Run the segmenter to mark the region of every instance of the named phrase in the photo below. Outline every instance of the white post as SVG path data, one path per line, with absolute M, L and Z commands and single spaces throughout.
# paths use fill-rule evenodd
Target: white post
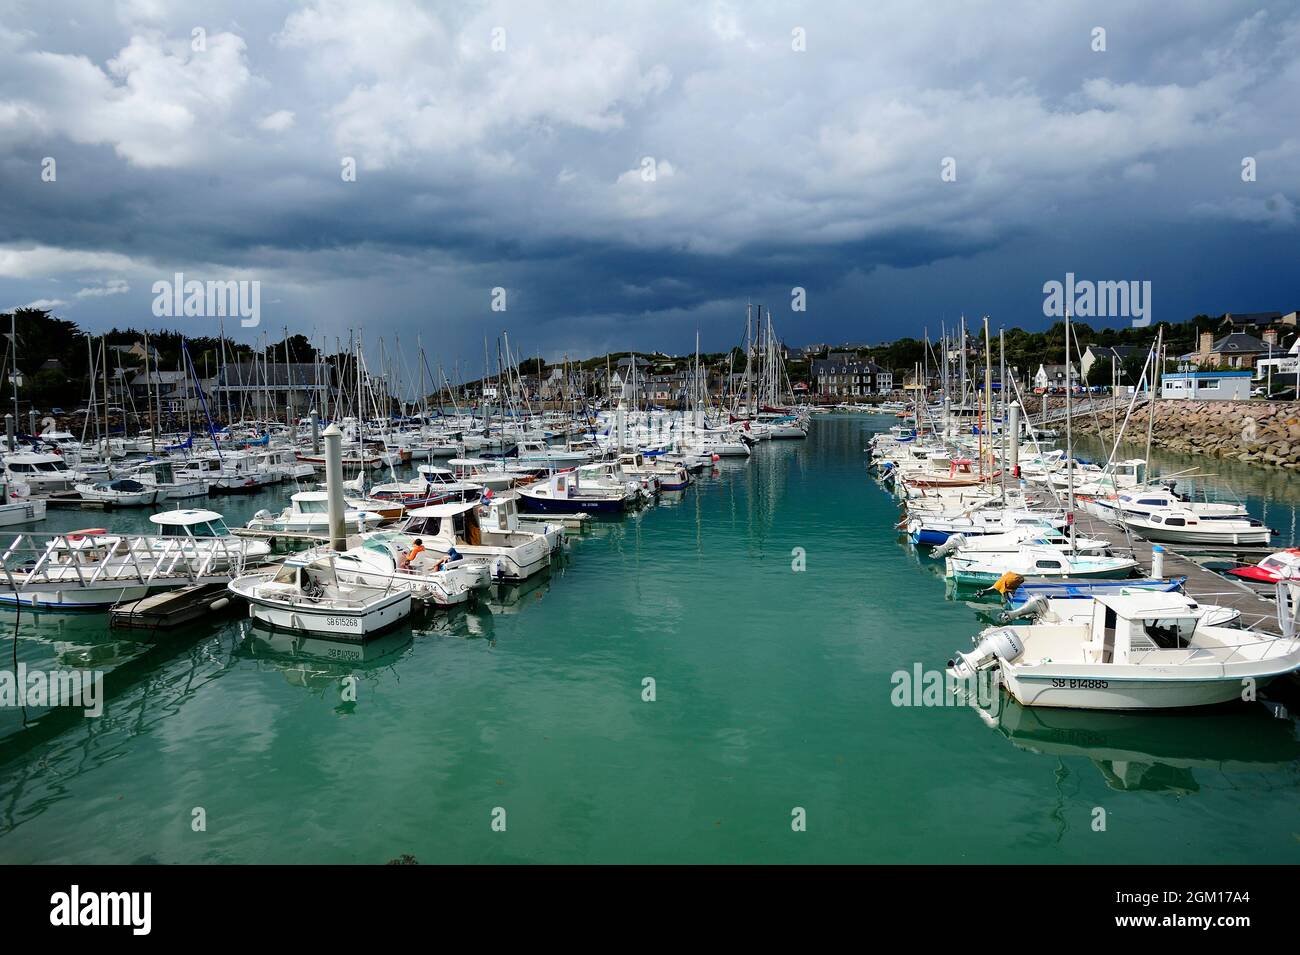
M 326 467 L 327 513 L 331 548 L 335 551 L 346 551 L 345 505 L 343 496 L 342 431 L 332 422 L 324 431 Z
M 1165 550 L 1162 545 L 1157 544 L 1152 547 L 1152 577 L 1160 579 L 1164 578 L 1164 558 Z
M 1009 463 L 1012 476 L 1019 477 L 1018 455 L 1020 439 L 1020 406 L 1018 402 L 1012 401 L 1008 407 L 1009 417 L 1008 423 L 1009 439 Z

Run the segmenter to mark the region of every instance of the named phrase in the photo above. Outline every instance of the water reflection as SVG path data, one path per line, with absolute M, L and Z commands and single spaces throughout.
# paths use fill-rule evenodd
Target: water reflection
M 1051 757 L 1082 757 L 1093 763 L 1110 788 L 1118 790 L 1191 794 L 1225 779 L 1235 788 L 1245 787 L 1262 777 L 1293 776 L 1300 770 L 1300 745 L 1292 719 L 1275 719 L 1263 705 L 1242 703 L 1202 710 L 1141 713 L 1092 711 L 1021 706 L 1004 691 L 990 709 L 977 709 L 982 718 L 1021 750 Z M 1295 785 L 1289 777 L 1278 783 Z

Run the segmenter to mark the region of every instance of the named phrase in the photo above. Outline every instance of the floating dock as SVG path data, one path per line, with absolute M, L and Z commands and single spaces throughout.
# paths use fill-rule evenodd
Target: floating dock
M 140 599 L 113 607 L 110 611 L 110 627 L 151 630 L 172 629 L 230 607 L 231 599 L 225 583 L 209 583 L 156 593 Z

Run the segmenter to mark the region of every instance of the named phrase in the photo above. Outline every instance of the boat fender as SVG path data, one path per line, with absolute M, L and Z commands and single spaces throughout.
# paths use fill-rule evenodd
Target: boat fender
M 214 601 L 209 606 L 209 611 L 216 612 L 225 609 L 230 603 L 229 599 L 225 597 L 221 597 Z

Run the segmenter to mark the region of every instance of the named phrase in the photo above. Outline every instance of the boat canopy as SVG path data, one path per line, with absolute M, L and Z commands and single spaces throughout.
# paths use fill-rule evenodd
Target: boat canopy
M 479 507 L 477 500 L 467 502 L 448 502 L 414 509 L 407 511 L 408 517 L 439 517 L 454 516 Z
M 201 509 L 179 509 L 152 514 L 149 521 L 164 526 L 185 526 L 222 519 L 222 515 L 216 511 Z

